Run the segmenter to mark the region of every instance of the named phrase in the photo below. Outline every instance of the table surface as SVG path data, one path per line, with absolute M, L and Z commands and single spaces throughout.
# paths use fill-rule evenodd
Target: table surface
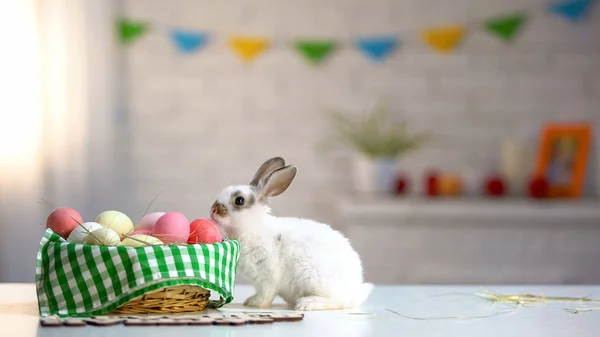
M 529 337 L 576 336 L 580 337 L 597 336 L 600 329 L 600 310 L 581 311 L 575 315 L 564 309 L 599 307 L 600 303 L 547 303 L 524 307 L 513 308 L 501 303 L 492 303 L 474 295 L 483 291 L 482 287 L 466 286 L 377 286 L 366 303 L 358 310 L 346 311 L 306 312 L 303 322 L 277 323 L 269 325 L 230 326 L 135 327 L 131 326 L 95 327 L 64 327 L 52 328 L 40 326 L 34 284 L 0 284 L 0 335 L 8 337 L 51 336 L 162 336 L 266 336 L 342 336 L 346 337 L 365 336 L 524 336 Z M 493 293 L 514 294 L 530 293 L 535 295 L 585 297 L 600 297 L 600 286 L 489 286 L 484 289 Z M 234 302 L 221 310 L 226 313 L 250 311 L 239 304 L 254 291 L 248 285 L 237 285 Z M 260 311 L 285 312 L 282 302 L 277 301 L 274 308 Z

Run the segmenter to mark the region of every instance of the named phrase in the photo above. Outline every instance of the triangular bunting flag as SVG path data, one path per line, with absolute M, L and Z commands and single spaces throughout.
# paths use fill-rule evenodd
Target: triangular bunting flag
M 127 19 L 121 19 L 117 21 L 118 28 L 118 32 L 119 38 L 122 43 L 130 43 L 142 35 L 146 33 L 149 27 L 149 24 L 143 22 L 139 22 Z
M 491 32 L 507 41 L 512 41 L 522 27 L 525 23 L 527 18 L 525 14 L 515 14 L 513 15 L 495 18 L 489 20 L 484 23 L 485 28 Z
M 565 0 L 550 5 L 550 11 L 555 14 L 560 15 L 572 22 L 577 22 L 583 20 L 591 10 L 593 5 L 595 4 L 596 0 Z
M 241 60 L 249 62 L 253 60 L 263 51 L 269 46 L 269 42 L 266 38 L 250 37 L 232 37 L 229 42 L 230 47 L 238 56 Z
M 192 53 L 201 48 L 205 45 L 208 39 L 207 34 L 195 32 L 176 29 L 172 29 L 170 34 L 176 46 L 181 52 L 186 53 Z
M 334 41 L 324 40 L 296 40 L 294 44 L 297 51 L 301 53 L 308 61 L 314 64 L 321 63 L 333 50 L 335 46 Z
M 425 43 L 437 51 L 441 53 L 449 53 L 453 51 L 456 47 L 462 40 L 465 34 L 465 30 L 463 26 L 449 26 L 447 27 L 438 27 L 426 29 L 422 32 L 422 37 Z
M 356 44 L 357 48 L 366 56 L 373 61 L 378 62 L 385 60 L 389 54 L 390 54 L 397 48 L 398 42 L 398 38 L 393 36 L 380 36 L 378 37 L 366 37 L 357 39 Z

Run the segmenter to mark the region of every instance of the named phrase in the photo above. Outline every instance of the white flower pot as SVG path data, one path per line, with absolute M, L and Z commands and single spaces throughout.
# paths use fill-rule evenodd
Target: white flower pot
M 521 196 L 526 194 L 526 188 L 529 176 L 533 170 L 533 164 L 535 161 L 535 152 L 533 148 L 524 142 L 514 141 L 507 141 L 502 144 L 502 157 L 501 170 L 508 184 L 509 194 L 517 196 Z
M 380 195 L 383 194 L 392 194 L 394 190 L 397 166 L 395 159 L 371 159 L 361 155 L 355 155 L 353 162 L 353 175 L 354 189 L 357 193 L 362 194 Z

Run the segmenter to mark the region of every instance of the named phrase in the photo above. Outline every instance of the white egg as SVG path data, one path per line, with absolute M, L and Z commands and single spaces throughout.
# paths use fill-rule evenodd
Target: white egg
M 68 242 L 82 244 L 89 233 L 90 233 L 98 229 L 104 228 L 101 225 L 95 222 L 87 222 L 77 226 L 73 231 L 72 231 L 67 239 Z
M 90 245 L 115 246 L 121 245 L 120 237 L 118 233 L 111 229 L 105 228 L 101 228 L 91 232 L 91 234 L 84 239 L 83 244 Z
M 163 245 L 164 243 L 160 240 L 152 236 L 141 234 L 137 234 L 139 235 L 135 235 L 125 238 L 121 243 L 121 245 L 125 246 L 138 247 L 142 246 L 159 245 Z

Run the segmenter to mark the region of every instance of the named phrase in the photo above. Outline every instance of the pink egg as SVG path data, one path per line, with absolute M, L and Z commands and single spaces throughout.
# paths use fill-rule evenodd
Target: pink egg
M 139 234 L 146 235 L 150 235 L 153 233 L 149 230 L 139 229 L 141 230 L 136 230 L 131 233 L 128 234 L 128 236 L 139 235 Z
M 153 212 L 155 213 L 150 213 L 143 216 L 141 220 L 135 225 L 135 230 L 147 230 L 151 232 L 155 229 L 154 228 L 156 222 L 159 218 L 165 214 L 165 212 Z
M 190 234 L 190 226 L 187 218 L 182 213 L 176 212 L 167 212 L 156 221 L 153 232 L 153 236 L 165 243 L 186 243 Z
M 195 219 L 190 225 L 190 233 L 188 241 L 187 240 L 188 244 L 208 244 L 223 241 L 222 235 L 218 227 L 211 220 L 207 219 Z
M 83 223 L 82 217 L 78 212 L 73 209 L 64 207 L 54 210 L 49 216 L 46 223 L 46 227 L 50 229 L 55 233 L 66 239 L 73 230 L 78 226 Z

